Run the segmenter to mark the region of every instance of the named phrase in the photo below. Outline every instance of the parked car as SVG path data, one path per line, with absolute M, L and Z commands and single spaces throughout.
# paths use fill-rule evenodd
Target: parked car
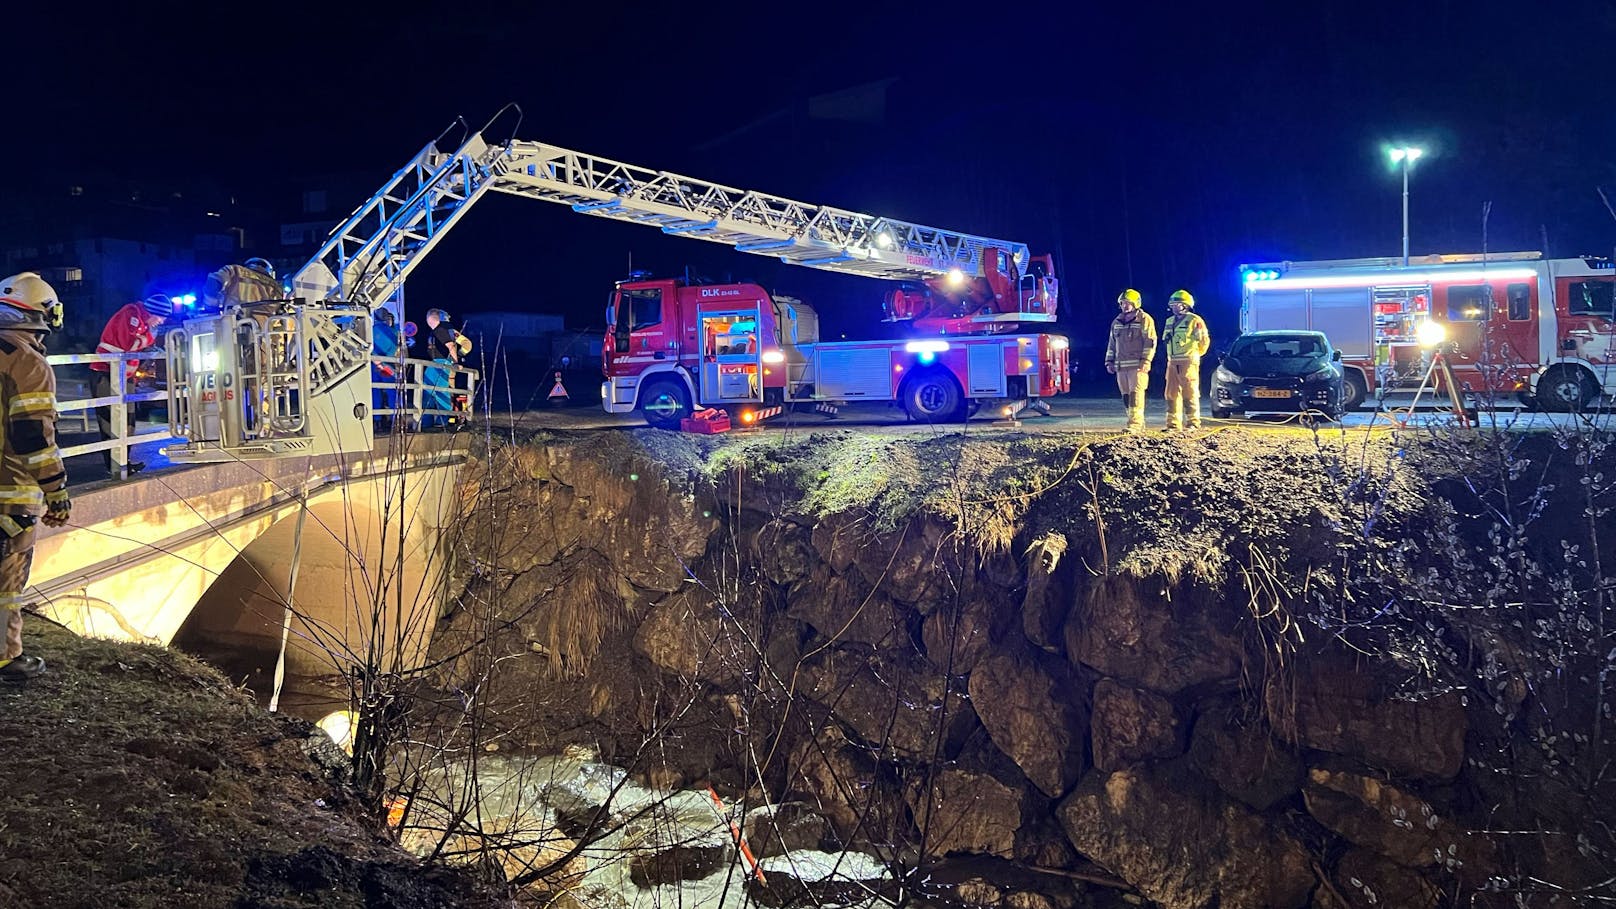
M 1213 416 L 1221 418 L 1256 412 L 1317 412 L 1334 421 L 1342 413 L 1343 381 L 1340 352 L 1333 348 L 1325 334 L 1314 331 L 1256 331 L 1242 334 L 1234 341 L 1214 372 L 1211 399 Z

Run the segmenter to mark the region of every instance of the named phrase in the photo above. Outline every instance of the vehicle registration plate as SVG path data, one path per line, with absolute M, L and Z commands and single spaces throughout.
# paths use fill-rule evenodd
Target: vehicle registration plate
M 1258 388 L 1253 390 L 1253 396 L 1260 398 L 1290 398 L 1293 394 L 1292 390 L 1284 389 L 1278 389 Z

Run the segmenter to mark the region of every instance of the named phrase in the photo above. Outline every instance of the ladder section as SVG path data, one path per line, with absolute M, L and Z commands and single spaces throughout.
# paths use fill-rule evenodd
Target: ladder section
M 382 188 L 335 229 L 315 256 L 292 278 L 292 295 L 308 301 L 340 300 L 372 307 L 392 298 L 416 264 L 490 186 L 489 161 L 502 150 L 490 147 L 479 134 L 474 134 L 454 152 L 440 152 L 434 143 L 427 145 Z
M 922 279 L 942 276 L 957 268 L 969 278 L 983 275 L 983 248 L 1006 249 L 1023 269 L 1030 255 L 1024 245 L 732 188 L 672 173 L 651 170 L 543 143 L 513 141 L 493 164 L 493 190 L 569 205 L 576 212 L 657 227 L 665 233 L 723 243 L 743 252 L 773 256 L 791 264 L 888 279 Z

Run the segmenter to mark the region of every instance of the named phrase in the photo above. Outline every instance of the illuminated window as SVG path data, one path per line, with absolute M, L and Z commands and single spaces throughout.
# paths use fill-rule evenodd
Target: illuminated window
M 1491 289 L 1489 285 L 1476 285 L 1474 286 L 1452 286 L 1447 289 L 1447 321 L 1483 321 L 1487 319 L 1491 304 Z
M 1515 283 L 1507 286 L 1508 318 L 1512 321 L 1525 321 L 1530 319 L 1532 314 L 1532 306 L 1530 285 L 1525 283 Z
M 70 284 L 77 284 L 83 282 L 83 270 L 79 267 L 68 267 L 63 270 L 63 278 L 66 283 Z

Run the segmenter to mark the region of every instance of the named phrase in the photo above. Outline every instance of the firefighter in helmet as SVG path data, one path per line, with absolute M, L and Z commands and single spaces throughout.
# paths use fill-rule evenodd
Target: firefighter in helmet
M 21 606 L 31 567 L 36 522 L 58 527 L 67 523 L 71 509 L 63 463 L 56 441 L 56 381 L 44 351 L 44 335 L 61 325 L 61 306 L 53 288 L 36 273 L 26 272 L 0 280 L 0 434 L 3 438 L 3 455 L 0 459 L 0 622 L 4 627 L 4 640 L 0 652 L 0 680 L 19 681 L 37 676 L 46 669 L 42 658 L 23 652 Z
M 1192 311 L 1195 304 L 1193 296 L 1182 288 L 1171 295 L 1168 302 L 1172 313 L 1165 321 L 1165 336 L 1168 362 L 1165 386 L 1167 416 L 1165 429 L 1171 430 L 1184 428 L 1186 416 L 1190 430 L 1201 428 L 1199 368 L 1201 360 L 1212 344 L 1205 320 Z
M 1106 370 L 1116 376 L 1127 414 L 1127 432 L 1136 433 L 1144 430 L 1144 405 L 1150 367 L 1158 344 L 1158 335 L 1153 317 L 1142 310 L 1142 299 L 1138 291 L 1130 288 L 1122 292 L 1116 300 L 1120 311 L 1111 324 L 1105 356 Z

